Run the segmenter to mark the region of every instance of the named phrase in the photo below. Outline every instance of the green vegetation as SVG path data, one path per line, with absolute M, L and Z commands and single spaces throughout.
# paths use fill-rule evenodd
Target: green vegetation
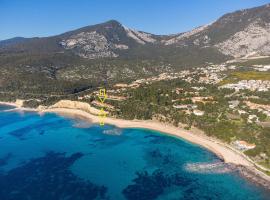
M 270 129 L 262 127 L 254 123 L 248 122 L 248 115 L 256 114 L 259 118 L 262 121 L 266 119 L 265 115 L 255 110 L 249 110 L 244 104 L 240 104 L 248 114 L 244 114 L 240 115 L 232 111 L 229 107 L 228 101 L 233 100 L 243 101 L 245 98 L 241 96 L 226 97 L 226 95 L 233 93 L 234 91 L 226 89 L 220 89 L 214 85 L 194 84 L 197 86 L 203 86 L 205 89 L 197 91 L 191 87 L 195 85 L 179 80 L 175 80 L 171 81 L 162 81 L 147 85 L 144 85 L 138 88 L 126 91 L 124 95 L 131 97 L 126 100 L 118 102 L 109 102 L 116 107 L 116 111 L 111 115 L 126 119 L 157 119 L 164 122 L 170 123 L 177 126 L 181 123 L 186 124 L 185 128 L 188 129 L 192 126 L 197 127 L 204 131 L 207 135 L 218 138 L 228 143 L 235 140 L 242 140 L 256 144 L 256 148 L 245 152 L 248 155 L 256 159 L 261 160 L 264 165 L 269 165 L 270 151 Z M 196 105 L 199 110 L 204 111 L 204 115 L 198 116 L 192 113 L 193 109 L 178 109 L 173 106 L 178 104 L 185 105 Z M 198 95 L 207 97 L 211 96 L 213 99 L 205 102 L 192 102 L 191 98 Z M 265 93 L 257 93 L 260 95 L 269 98 L 269 94 L 264 92 Z M 182 89 L 180 93 L 176 93 L 176 88 L 180 88 Z M 265 158 L 260 156 L 266 154 Z
M 232 95 L 235 90 L 225 89 L 220 89 L 215 85 L 211 85 L 195 83 L 189 83 L 179 79 L 154 82 L 150 84 L 144 84 L 137 88 L 130 88 L 120 94 L 129 98 L 122 101 L 107 100 L 107 102 L 115 107 L 115 110 L 111 112 L 112 116 L 127 119 L 144 119 L 142 120 L 154 119 L 178 126 L 184 123 L 184 128 L 188 130 L 193 126 L 197 127 L 205 132 L 207 135 L 218 138 L 228 143 L 235 140 L 244 140 L 250 143 L 255 143 L 257 148 L 244 152 L 248 155 L 266 166 L 270 165 L 270 134 L 270 129 L 248 121 L 248 116 L 255 114 L 262 121 L 267 121 L 266 115 L 258 111 L 250 109 L 242 102 L 248 100 L 255 103 L 261 103 L 269 104 L 270 92 L 251 92 L 247 90 L 241 91 L 241 95 Z M 24 104 L 25 107 L 37 108 L 40 105 L 51 105 L 62 99 L 78 100 L 78 96 L 91 93 L 96 90 L 95 86 L 84 88 L 80 87 L 64 92 L 55 93 L 39 94 L 39 90 L 34 90 L 30 93 L 20 92 L 21 91 L 11 92 L 0 92 L 0 99 L 3 101 L 14 101 L 18 98 L 23 99 L 28 99 Z M 229 108 L 229 100 L 240 100 L 238 108 L 246 112 L 246 114 L 240 114 Z M 192 97 L 211 97 L 206 101 L 193 102 Z M 237 71 L 234 76 L 243 77 L 254 77 L 254 73 L 245 73 L 240 75 Z M 192 112 L 197 109 L 205 113 L 199 117 Z M 89 103 L 95 99 L 93 95 L 91 99 L 83 100 Z M 195 90 L 193 86 L 205 88 L 201 90 Z M 177 108 L 177 105 L 183 105 L 188 108 Z M 109 90 L 111 85 L 102 85 Z
M 266 72 L 252 71 L 247 71 L 245 72 L 233 72 L 231 75 L 236 78 L 242 80 L 270 80 L 270 72 Z
M 270 81 L 270 72 L 251 71 L 250 71 L 234 71 L 229 74 L 227 78 L 220 82 L 220 85 L 228 84 L 233 83 L 235 83 L 241 80 L 265 80 Z

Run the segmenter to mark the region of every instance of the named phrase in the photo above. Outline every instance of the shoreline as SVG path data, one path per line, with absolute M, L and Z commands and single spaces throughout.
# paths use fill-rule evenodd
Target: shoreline
M 236 166 L 238 173 L 242 175 L 246 178 L 269 189 L 270 189 L 270 176 L 262 172 L 263 169 L 253 161 L 242 153 L 234 149 L 230 146 L 213 138 L 211 138 L 203 134 L 203 132 L 195 128 L 190 130 L 186 130 L 182 128 L 172 126 L 172 125 L 159 122 L 151 120 L 128 120 L 112 118 L 107 117 L 105 120 L 105 124 L 115 125 L 116 127 L 123 128 L 140 128 L 152 130 L 160 132 L 163 134 L 168 135 L 182 139 L 205 148 L 213 153 L 226 163 Z M 55 113 L 63 116 L 75 118 L 81 117 L 94 123 L 99 123 L 99 117 L 95 115 L 89 113 L 82 110 L 69 108 L 44 108 L 44 107 L 35 109 L 29 108 L 24 108 L 16 103 L 6 102 L 0 102 L 0 104 L 8 105 L 17 107 L 13 110 L 32 111 L 37 112 L 41 114 L 48 113 Z M 258 166 L 261 170 L 257 169 Z
M 128 120 L 112 118 L 105 118 L 105 124 L 113 125 L 119 128 L 140 128 L 157 131 L 163 134 L 175 137 L 179 139 L 182 139 L 205 148 L 213 153 L 218 157 L 225 163 L 229 164 L 238 174 L 252 182 L 256 184 L 260 185 L 270 191 L 270 177 L 256 167 L 256 163 L 242 153 L 234 149 L 228 145 L 202 134 L 204 133 L 198 129 L 187 130 L 167 124 L 151 120 Z M 38 110 L 39 113 L 55 113 L 65 117 L 77 118 L 79 117 L 88 120 L 92 123 L 99 124 L 99 117 L 84 111 L 76 109 L 64 108 L 50 108 Z

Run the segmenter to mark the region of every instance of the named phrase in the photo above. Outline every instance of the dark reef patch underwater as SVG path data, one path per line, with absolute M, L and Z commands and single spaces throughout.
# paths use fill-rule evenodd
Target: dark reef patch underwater
M 84 181 L 72 174 L 68 168 L 78 159 L 84 155 L 80 153 L 76 153 L 67 158 L 63 153 L 48 152 L 44 157 L 34 159 L 20 167 L 11 170 L 6 174 L 0 174 L 0 199 L 17 200 L 25 200 L 32 199 L 45 200 L 72 199 L 91 200 L 99 198 L 105 199 L 106 189 L 104 186 L 98 186 L 88 181 Z
M 213 154 L 205 149 L 182 140 L 163 135 L 157 132 L 141 129 L 122 129 L 106 125 L 102 127 L 85 122 L 66 118 L 52 114 L 39 115 L 33 112 L 6 112 L 10 107 L 0 106 L 0 200 L 89 200 L 93 199 L 130 200 L 263 200 L 269 200 L 270 192 L 246 180 L 225 165 Z M 215 169 L 208 168 L 215 166 Z

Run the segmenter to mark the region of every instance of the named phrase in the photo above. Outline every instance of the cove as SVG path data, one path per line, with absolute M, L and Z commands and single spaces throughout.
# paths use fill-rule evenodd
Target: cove
M 245 179 L 229 168 L 215 155 L 202 147 L 190 143 L 184 140 L 162 134 L 156 131 L 141 129 L 122 129 L 109 125 L 101 127 L 97 124 L 92 124 L 84 120 L 67 118 L 53 114 L 45 114 L 41 116 L 34 112 L 21 112 L 9 111 L 11 107 L 0 106 L 0 200 L 23 200 L 30 199 L 37 200 L 82 199 L 149 200 L 153 199 L 162 200 L 186 199 L 191 200 L 195 199 L 238 200 L 264 200 L 269 199 L 269 192 Z

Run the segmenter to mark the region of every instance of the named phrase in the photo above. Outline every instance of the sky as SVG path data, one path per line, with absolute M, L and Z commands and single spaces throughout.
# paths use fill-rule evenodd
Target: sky
M 0 0 L 0 40 L 6 39 L 19 36 L 24 37 L 41 37 L 55 35 L 85 26 L 101 23 L 113 19 L 118 21 L 128 27 L 156 34 L 172 34 L 187 31 L 199 26 L 213 22 L 224 14 L 241 9 L 249 8 L 259 6 L 265 4 L 270 3 L 270 0 Z

